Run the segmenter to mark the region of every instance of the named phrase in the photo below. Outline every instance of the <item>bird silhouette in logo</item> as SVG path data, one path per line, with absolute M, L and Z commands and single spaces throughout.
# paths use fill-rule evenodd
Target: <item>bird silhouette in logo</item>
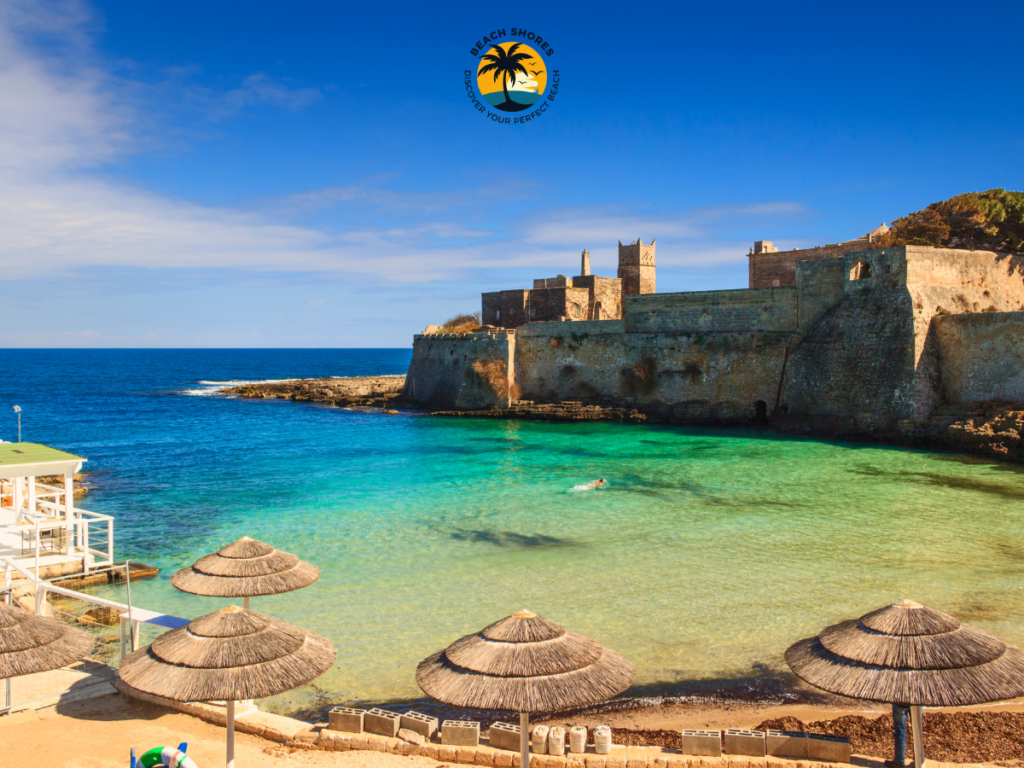
M 532 75 L 537 76 L 541 74 L 542 70 L 541 71 L 537 71 L 531 70 Z

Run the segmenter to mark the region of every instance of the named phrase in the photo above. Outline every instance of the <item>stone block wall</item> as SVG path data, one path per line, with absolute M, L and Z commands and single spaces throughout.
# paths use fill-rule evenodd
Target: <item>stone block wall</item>
M 893 428 L 899 420 L 913 418 L 915 364 L 912 301 L 906 286 L 897 283 L 886 285 L 864 280 L 851 287 L 847 284 L 843 299 L 813 324 L 792 351 L 787 368 L 782 400 L 792 416 L 842 417 L 853 431 L 867 432 Z
M 1024 402 L 1024 312 L 984 312 L 936 317 L 932 323 L 940 364 L 943 400 L 946 404 L 964 404 L 994 400 Z
M 529 292 L 523 288 L 482 294 L 481 315 L 481 323 L 498 327 L 514 329 L 528 322 L 527 313 L 527 307 Z
M 711 421 L 748 420 L 762 413 L 771 413 L 778 392 L 786 346 L 792 333 L 623 333 L 621 321 L 532 324 L 518 334 L 516 344 L 516 375 L 523 399 L 539 401 L 585 400 L 602 401 L 626 401 L 635 406 L 659 408 L 680 421 Z
M 748 288 L 760 288 L 796 286 L 797 263 L 838 258 L 852 252 L 863 250 L 867 247 L 867 240 L 858 240 L 844 243 L 805 249 L 749 254 L 748 277 Z
M 798 296 L 795 287 L 786 289 L 736 290 L 659 294 L 628 297 L 625 303 L 626 330 L 631 333 L 684 332 L 717 333 L 752 332 L 792 332 L 798 329 Z
M 621 281 L 617 278 L 607 278 L 593 275 L 573 277 L 573 283 L 575 287 L 587 288 L 589 292 L 588 320 L 598 319 L 603 320 L 622 319 L 622 296 Z M 595 314 L 598 303 L 600 307 L 600 317 L 596 319 Z
M 472 409 L 492 406 L 507 407 L 513 398 L 510 384 L 514 376 L 515 333 L 474 333 L 460 335 L 450 334 L 418 335 L 414 337 L 413 356 L 402 395 L 437 408 Z

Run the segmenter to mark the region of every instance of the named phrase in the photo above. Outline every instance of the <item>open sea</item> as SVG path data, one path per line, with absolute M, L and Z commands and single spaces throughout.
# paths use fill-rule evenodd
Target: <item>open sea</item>
M 218 388 L 232 382 L 301 377 L 405 373 L 411 350 L 5 350 L 0 378 L 0 439 L 16 440 L 13 404 L 23 407 L 23 438 L 85 455 L 92 489 L 79 506 L 116 516 L 117 555 L 160 567 L 160 577 L 132 585 L 134 605 L 191 618 L 229 602 L 177 593 L 168 580 L 176 570 L 246 534 L 318 564 L 323 578 L 305 591 L 253 600 L 251 607 L 326 635 L 340 651 L 335 668 L 312 685 L 265 703 L 280 713 L 355 701 L 380 703 L 417 697 L 414 667 L 431 652 L 518 609 L 528 608 L 620 651 L 639 668 L 634 695 L 670 695 L 725 687 L 756 692 L 760 680 L 783 680 L 786 646 L 832 623 L 907 597 L 948 612 L 1016 644 L 1024 644 L 1024 477 L 1019 467 L 951 455 L 787 437 L 754 431 L 604 424 L 555 424 L 371 413 L 277 401 L 249 401 L 223 397 Z M 570 489 L 601 476 L 610 487 L 585 493 Z M 123 586 L 104 592 L 124 600 Z

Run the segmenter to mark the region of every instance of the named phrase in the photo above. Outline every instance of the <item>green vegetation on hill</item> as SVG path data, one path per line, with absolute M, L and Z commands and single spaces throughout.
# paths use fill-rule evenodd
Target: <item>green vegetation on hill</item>
M 989 250 L 1016 253 L 1024 252 L 1024 193 L 999 189 L 961 194 L 941 202 L 933 203 L 923 210 L 908 215 L 894 221 L 889 232 L 879 240 L 880 245 L 928 245 L 940 247 Z

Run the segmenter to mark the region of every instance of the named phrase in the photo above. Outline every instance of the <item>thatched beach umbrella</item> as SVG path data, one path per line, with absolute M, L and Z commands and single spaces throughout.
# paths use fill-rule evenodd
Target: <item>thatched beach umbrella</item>
M 5 710 L 11 707 L 11 678 L 60 668 L 84 658 L 94 646 L 94 639 L 85 632 L 67 625 L 55 619 L 36 615 L 24 610 L 0 604 L 0 678 L 6 679 L 6 695 Z
M 227 767 L 234 766 L 234 706 L 236 701 L 271 696 L 307 683 L 329 670 L 338 654 L 327 640 L 297 627 L 236 606 L 229 606 L 160 636 L 150 645 L 130 654 L 122 661 L 119 672 L 122 681 L 136 690 L 177 701 L 225 701 L 227 712 Z
M 459 707 L 520 713 L 522 768 L 527 768 L 529 761 L 529 713 L 559 712 L 605 701 L 627 689 L 635 678 L 635 667 L 618 654 L 581 635 L 570 632 L 558 624 L 524 610 L 494 623 L 477 633 L 465 636 L 419 663 L 416 674 L 417 683 L 427 695 L 441 702 Z
M 308 586 L 320 578 L 320 570 L 292 554 L 280 551 L 269 545 L 244 536 L 215 553 L 201 558 L 192 565 L 177 572 L 171 578 L 172 585 L 181 591 L 204 596 L 233 598 L 244 597 L 243 607 L 248 608 L 249 597 L 285 593 Z
M 1016 698 L 1024 695 L 1024 652 L 977 628 L 962 624 L 954 617 L 907 600 L 824 629 L 818 636 L 798 641 L 787 650 L 784 658 L 794 673 L 813 686 L 843 696 L 911 707 L 915 766 L 924 764 L 924 751 L 921 707 L 963 706 Z

